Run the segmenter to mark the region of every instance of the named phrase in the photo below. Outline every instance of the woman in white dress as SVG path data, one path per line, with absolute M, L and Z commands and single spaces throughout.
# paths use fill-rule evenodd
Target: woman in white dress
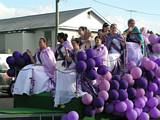
M 33 58 L 31 53 L 28 49 L 27 52 L 29 55 L 33 64 L 28 65 L 23 68 L 22 69 L 19 73 L 16 79 L 15 86 L 14 84 L 13 94 L 24 94 L 24 93 L 28 95 L 41 93 L 41 92 L 54 90 L 55 84 L 55 68 L 56 62 L 54 54 L 50 47 L 48 47 L 46 38 L 42 37 L 39 41 L 39 48 L 36 52 L 34 58 Z
M 72 44 L 74 48 L 74 49 L 71 50 L 69 49 L 70 45 L 66 41 L 64 45 L 64 38 L 62 34 L 59 34 L 59 39 L 61 42 L 62 46 L 58 49 L 57 50 L 58 56 L 56 68 L 57 69 L 56 74 L 56 87 L 55 98 L 54 103 L 55 101 L 55 107 L 59 106 L 57 105 L 62 105 L 69 102 L 72 98 L 79 96 L 80 96 L 84 93 L 79 89 L 78 91 L 77 86 L 77 80 L 76 82 L 77 76 L 75 66 L 75 62 L 76 60 L 74 56 L 78 52 L 80 47 L 77 47 L 80 45 L 73 41 L 72 39 Z

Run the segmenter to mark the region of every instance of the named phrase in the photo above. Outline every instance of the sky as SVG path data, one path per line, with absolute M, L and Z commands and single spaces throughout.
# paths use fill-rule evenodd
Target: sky
M 102 3 L 110 4 L 111 5 L 118 6 L 118 7 L 130 10 L 134 10 L 153 14 L 159 14 L 159 15 L 148 15 L 136 13 L 132 13 L 124 11 L 120 9 L 118 9 L 104 5 L 94 1 L 95 0 L 60 0 L 59 5 L 59 10 L 61 11 L 75 9 L 82 8 L 91 7 L 97 11 L 99 13 L 111 23 L 115 23 L 118 24 L 118 28 L 122 31 L 127 27 L 127 20 L 131 17 L 135 19 L 138 27 L 140 27 L 144 26 L 153 31 L 153 32 L 157 32 L 160 33 L 160 7 L 159 8 L 160 3 L 160 0 L 96 0 Z M 15 17 L 20 16 L 32 15 L 37 14 L 54 12 L 55 10 L 55 0 L 0 0 L 0 19 Z

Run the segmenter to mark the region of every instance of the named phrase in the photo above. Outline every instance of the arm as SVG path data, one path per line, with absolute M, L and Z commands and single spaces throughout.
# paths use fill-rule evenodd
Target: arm
M 31 63 L 35 64 L 35 60 L 33 56 L 31 51 L 28 49 L 27 49 L 26 53 L 28 54 L 31 60 Z

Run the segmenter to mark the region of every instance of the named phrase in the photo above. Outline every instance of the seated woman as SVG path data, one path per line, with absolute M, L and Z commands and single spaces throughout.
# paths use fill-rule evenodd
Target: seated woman
M 133 19 L 129 19 L 128 22 L 128 29 L 123 32 L 125 33 L 123 33 L 126 38 L 126 44 L 127 58 L 127 62 L 134 61 L 138 64 L 139 64 L 140 60 L 143 56 L 144 52 L 144 40 L 142 36 L 142 34 L 139 29 L 135 26 L 135 20 Z
M 108 51 L 106 47 L 106 45 L 105 47 L 103 43 L 102 42 L 102 38 L 101 40 L 100 36 L 96 36 L 95 39 L 95 43 L 96 45 L 94 47 L 96 53 L 96 57 L 98 57 L 102 58 L 103 62 L 104 65 L 108 66 Z
M 14 84 L 13 94 L 24 94 L 24 93 L 29 95 L 33 94 L 37 94 L 45 91 L 49 91 L 54 90 L 55 84 L 54 78 L 55 76 L 55 66 L 56 62 L 54 54 L 50 47 L 48 47 L 46 38 L 42 37 L 39 41 L 39 49 L 36 51 L 34 59 L 32 56 L 31 52 L 28 49 L 27 51 L 33 63 L 33 64 L 28 65 L 23 68 L 22 69 L 19 73 L 16 79 L 15 86 Z
M 78 39 L 74 39 L 73 41 L 72 39 L 73 50 L 70 51 L 69 54 L 64 54 L 67 52 L 63 52 L 63 56 L 66 56 L 63 59 L 64 62 L 65 60 L 65 63 L 71 63 L 66 66 L 66 67 L 61 64 L 57 65 L 56 70 L 57 68 L 56 77 L 56 87 L 55 100 L 55 107 L 58 107 L 56 106 L 61 105 L 69 102 L 72 98 L 83 95 L 83 92 L 82 92 L 80 87 L 77 88 L 77 76 L 75 66 L 75 62 L 77 61 L 75 56 L 80 50 L 80 41 Z M 61 66 L 61 67 L 58 66 L 62 65 Z M 79 83 L 78 87 L 80 85 Z
M 85 49 L 83 50 L 91 48 L 91 32 L 86 28 L 88 27 L 85 27 L 81 26 L 78 31 L 78 33 L 80 36 L 79 40 L 80 38 L 80 45 L 81 49 Z
M 119 68 L 120 62 L 120 56 L 121 56 L 123 52 L 123 48 L 122 44 L 123 46 L 122 42 L 123 44 L 123 39 L 122 35 L 120 35 L 117 31 L 117 25 L 115 24 L 111 24 L 110 29 L 110 33 L 107 34 L 105 41 L 105 45 L 107 46 L 109 54 L 109 66 L 110 70 L 114 72 L 115 71 L 118 66 Z M 122 58 L 121 60 L 123 60 Z M 118 71 L 120 71 L 119 69 Z

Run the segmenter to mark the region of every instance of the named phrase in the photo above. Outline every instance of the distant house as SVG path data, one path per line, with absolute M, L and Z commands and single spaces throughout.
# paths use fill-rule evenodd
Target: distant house
M 31 49 L 33 52 L 38 46 L 38 41 L 41 36 L 44 36 L 48 38 L 49 43 L 50 47 L 55 45 L 55 13 L 48 13 L 46 14 L 35 15 L 29 16 L 21 17 L 6 19 L 0 20 L 0 53 L 9 52 L 16 50 L 24 51 L 27 49 Z M 78 9 L 60 12 L 59 32 L 63 32 L 67 33 L 69 37 L 68 39 L 71 39 L 74 35 L 74 37 L 78 36 L 77 29 L 78 31 L 79 26 L 86 26 L 93 32 L 95 32 L 102 27 L 102 24 L 107 21 L 100 15 L 94 10 L 91 8 L 85 8 L 81 9 Z

